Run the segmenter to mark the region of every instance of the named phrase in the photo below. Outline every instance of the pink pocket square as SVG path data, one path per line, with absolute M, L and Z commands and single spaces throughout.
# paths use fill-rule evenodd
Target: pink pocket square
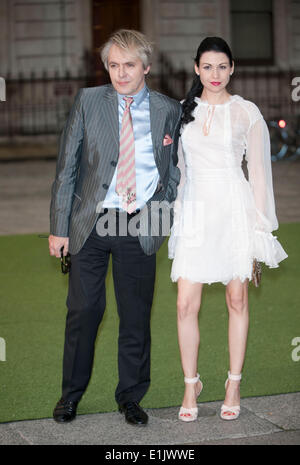
M 173 142 L 172 138 L 167 134 L 166 134 L 163 140 L 163 145 L 166 146 L 172 144 Z

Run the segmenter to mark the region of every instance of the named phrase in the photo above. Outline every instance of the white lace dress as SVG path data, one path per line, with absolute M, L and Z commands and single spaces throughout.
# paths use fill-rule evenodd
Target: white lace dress
M 172 282 L 181 277 L 192 282 L 208 283 L 221 282 L 226 285 L 231 279 L 239 278 L 242 282 L 247 278 L 251 280 L 253 259 L 255 258 L 272 268 L 278 267 L 278 263 L 288 256 L 272 233 L 278 226 L 275 210 L 272 179 L 269 135 L 266 123 L 256 105 L 234 94 L 225 104 L 211 105 L 195 97 L 197 105 L 193 113 L 195 120 L 185 126 L 182 131 L 179 146 L 179 167 L 181 171 L 181 179 L 175 204 L 175 215 L 169 243 L 169 258 L 173 259 L 171 275 Z M 244 153 L 246 156 L 249 181 L 245 176 L 241 167 Z

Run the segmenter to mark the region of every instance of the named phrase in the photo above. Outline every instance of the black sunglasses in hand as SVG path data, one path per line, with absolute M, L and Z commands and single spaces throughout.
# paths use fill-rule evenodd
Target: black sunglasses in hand
M 67 274 L 70 270 L 71 266 L 71 257 L 69 253 L 68 252 L 66 256 L 63 255 L 63 251 L 64 247 L 63 246 L 60 250 L 61 254 L 61 270 L 63 274 Z

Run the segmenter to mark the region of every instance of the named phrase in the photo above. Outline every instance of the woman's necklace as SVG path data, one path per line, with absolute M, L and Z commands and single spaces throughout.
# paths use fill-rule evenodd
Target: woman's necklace
M 206 118 L 203 125 L 203 132 L 204 136 L 208 136 L 212 122 L 212 120 L 214 113 L 215 109 L 215 105 L 208 105 L 207 113 Z

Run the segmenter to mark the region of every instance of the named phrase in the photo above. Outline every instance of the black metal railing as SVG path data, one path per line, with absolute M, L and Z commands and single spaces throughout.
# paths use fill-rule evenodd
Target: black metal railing
M 255 103 L 260 109 L 265 119 L 288 118 L 300 113 L 300 104 L 293 99 L 292 95 L 294 88 L 292 82 L 295 77 L 300 77 L 300 70 L 277 70 L 270 68 L 261 67 L 257 68 L 237 68 L 228 87 L 230 93 L 239 95 L 246 99 Z M 161 91 L 179 100 L 184 99 L 191 85 L 192 79 L 194 74 L 185 72 L 184 70 L 176 70 L 165 56 L 161 53 L 159 61 L 160 65 L 159 79 Z M 298 93 L 300 96 L 300 88 Z
M 300 70 L 282 70 L 262 69 L 258 68 L 253 70 L 238 70 L 233 77 L 230 87 L 232 93 L 241 95 L 242 97 L 255 103 L 259 108 L 266 120 L 270 120 L 280 118 L 287 118 L 292 117 L 298 114 L 300 110 L 299 103 L 293 99 L 293 92 L 294 88 L 292 84 L 293 78 L 300 75 Z
M 39 75 L 32 73 L 26 76 L 20 74 L 16 77 L 4 76 L 6 83 L 6 102 L 0 102 L 0 137 L 7 136 L 12 137 L 20 135 L 25 136 L 55 134 L 60 133 L 75 96 L 79 88 L 96 85 L 97 79 L 92 75 L 81 75 L 73 76 L 68 72 L 63 76 L 56 73 L 51 75 L 44 72 Z M 300 113 L 300 103 L 293 100 L 292 95 L 294 88 L 292 84 L 292 79 L 300 75 L 300 70 L 279 71 L 259 68 L 254 70 L 239 69 L 235 72 L 230 84 L 230 92 L 241 96 L 256 103 L 267 120 L 279 118 L 287 118 Z M 183 70 L 176 70 L 162 54 L 159 61 L 159 71 L 153 78 L 159 91 L 179 100 L 184 99 L 191 84 L 192 75 Z
M 44 134 L 58 134 L 61 130 L 76 94 L 79 88 L 93 85 L 93 77 L 81 76 L 72 77 L 68 71 L 63 77 L 57 73 L 51 75 L 44 72 L 39 75 L 32 73 L 26 76 L 21 73 L 17 76 L 12 78 L 8 75 L 5 79 L 6 83 L 6 101 L 0 103 L 0 136 L 13 136 L 17 135 L 26 136 Z
M 183 69 L 175 70 L 173 66 L 169 60 L 162 54 L 160 54 L 159 59 L 159 72 L 158 81 L 159 89 L 164 93 L 170 97 L 180 100 L 184 98 L 187 92 L 188 82 L 190 78 L 189 74 Z

